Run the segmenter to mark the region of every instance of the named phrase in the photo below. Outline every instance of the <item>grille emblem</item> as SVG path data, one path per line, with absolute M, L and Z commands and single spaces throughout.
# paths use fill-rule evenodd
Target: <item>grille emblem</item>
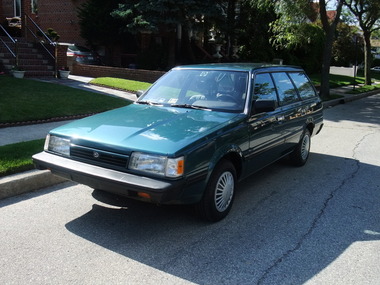
M 93 152 L 93 157 L 97 159 L 98 158 L 100 157 L 100 154 L 96 151 Z

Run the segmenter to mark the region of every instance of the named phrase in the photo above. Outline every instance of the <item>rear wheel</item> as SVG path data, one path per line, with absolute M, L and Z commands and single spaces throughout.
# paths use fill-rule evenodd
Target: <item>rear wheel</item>
M 230 161 L 226 160 L 222 160 L 216 167 L 213 172 L 211 176 L 203 197 L 199 203 L 194 206 L 198 214 L 204 219 L 212 222 L 216 222 L 226 217 L 230 210 L 233 202 L 235 189 L 236 179 L 236 171 L 234 165 Z
M 290 158 L 293 165 L 298 166 L 302 166 L 306 163 L 309 156 L 310 151 L 311 139 L 310 130 L 306 129 L 303 134 L 300 141 L 297 146 L 294 150 L 290 155 Z

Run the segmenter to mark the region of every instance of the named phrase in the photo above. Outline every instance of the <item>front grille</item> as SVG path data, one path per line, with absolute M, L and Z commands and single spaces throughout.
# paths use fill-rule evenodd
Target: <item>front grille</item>
M 96 164 L 106 164 L 112 166 L 121 167 L 125 168 L 128 164 L 129 156 L 100 150 L 96 149 L 89 148 L 76 145 L 72 145 L 70 149 L 70 157 L 75 158 L 82 160 L 90 161 Z

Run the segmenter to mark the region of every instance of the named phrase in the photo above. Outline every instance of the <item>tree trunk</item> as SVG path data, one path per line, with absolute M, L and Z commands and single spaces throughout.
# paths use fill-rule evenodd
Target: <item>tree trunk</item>
M 324 99 L 329 97 L 330 93 L 329 83 L 330 73 L 330 65 L 332 54 L 332 48 L 335 37 L 335 33 L 342 9 L 343 4 L 343 0 L 337 1 L 337 5 L 335 18 L 333 21 L 329 20 L 327 16 L 326 5 L 326 0 L 319 0 L 320 10 L 320 15 L 324 31 L 326 36 L 324 49 L 323 56 L 321 82 L 320 96 Z
M 330 80 L 330 66 L 332 54 L 332 50 L 334 39 L 334 30 L 333 32 L 331 28 L 326 33 L 325 43 L 323 52 L 322 65 L 321 83 L 320 90 L 320 94 L 321 98 L 325 99 L 329 97 L 330 93 L 329 78 Z
M 371 35 L 372 34 L 366 31 L 364 33 L 363 31 L 364 37 L 364 47 L 365 67 L 364 71 L 365 81 L 365 85 L 371 85 L 371 78 L 370 69 L 372 61 L 371 44 L 370 39 Z

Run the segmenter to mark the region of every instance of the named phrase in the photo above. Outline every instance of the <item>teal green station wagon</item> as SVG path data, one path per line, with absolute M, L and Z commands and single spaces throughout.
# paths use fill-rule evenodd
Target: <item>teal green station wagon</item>
M 322 103 L 308 77 L 301 68 L 281 65 L 231 63 L 184 66 L 174 68 L 162 77 L 135 102 L 125 107 L 85 118 L 54 129 L 47 136 L 44 151 L 33 156 L 36 167 L 40 169 L 49 169 L 55 174 L 89 186 L 93 188 L 148 202 L 160 204 L 193 204 L 198 214 L 204 219 L 214 222 L 223 219 L 231 209 L 238 182 L 268 165 L 286 156 L 295 166 L 303 166 L 309 157 L 311 137 L 319 133 L 323 125 Z

